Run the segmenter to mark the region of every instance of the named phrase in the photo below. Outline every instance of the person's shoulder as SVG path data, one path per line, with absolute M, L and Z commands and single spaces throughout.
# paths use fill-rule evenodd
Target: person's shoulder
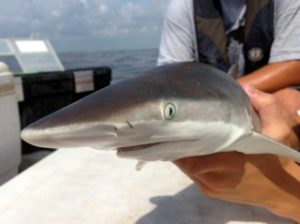
M 296 8 L 300 6 L 300 1 L 298 0 L 273 0 L 275 6 L 275 10 L 287 9 L 292 8 Z
M 176 17 L 181 14 L 192 13 L 193 11 L 193 0 L 170 0 L 166 15 L 171 18 Z
M 193 0 L 170 0 L 169 3 L 170 6 L 174 7 L 178 7 L 183 6 L 183 7 L 187 5 L 193 5 Z
M 274 0 L 272 1 L 276 4 L 285 4 L 287 2 L 289 3 L 294 2 L 292 3 L 297 3 L 297 5 L 298 5 L 300 1 L 298 0 Z
M 275 23 L 279 18 L 283 18 L 281 19 L 282 22 L 282 19 L 286 20 L 288 18 L 284 18 L 287 16 L 291 18 L 298 18 L 296 19 L 299 24 L 300 20 L 299 22 L 300 9 L 300 0 L 273 0 L 274 2 Z

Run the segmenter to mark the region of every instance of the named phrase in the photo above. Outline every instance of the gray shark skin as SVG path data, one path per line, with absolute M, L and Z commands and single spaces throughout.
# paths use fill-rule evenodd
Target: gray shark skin
M 185 157 L 204 155 L 227 151 L 237 151 L 249 154 L 269 153 L 284 156 L 300 162 L 300 153 L 269 138 L 259 134 L 260 124 L 258 117 L 254 111 L 247 95 L 235 80 L 225 73 L 211 66 L 199 63 L 187 62 L 158 67 L 148 71 L 138 77 L 119 82 L 96 92 L 30 125 L 22 131 L 22 138 L 27 142 L 37 146 L 51 148 L 74 147 L 86 146 L 98 149 L 118 150 L 118 156 L 145 161 L 165 160 L 170 161 Z

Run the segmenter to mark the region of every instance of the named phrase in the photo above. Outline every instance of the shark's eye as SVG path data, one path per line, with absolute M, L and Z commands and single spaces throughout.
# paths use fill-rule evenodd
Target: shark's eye
M 164 113 L 164 119 L 166 120 L 170 120 L 174 118 L 176 113 L 176 108 L 173 104 L 169 103 L 165 105 L 164 111 L 163 115 Z

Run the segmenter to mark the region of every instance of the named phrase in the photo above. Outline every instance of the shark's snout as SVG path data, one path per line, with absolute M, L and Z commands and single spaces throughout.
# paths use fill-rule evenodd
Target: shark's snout
M 41 130 L 36 130 L 33 128 L 32 128 L 28 127 L 30 128 L 25 128 L 21 133 L 21 138 L 26 142 L 33 145 L 41 147 L 50 148 L 57 148 L 54 146 L 56 146 L 49 135 Z

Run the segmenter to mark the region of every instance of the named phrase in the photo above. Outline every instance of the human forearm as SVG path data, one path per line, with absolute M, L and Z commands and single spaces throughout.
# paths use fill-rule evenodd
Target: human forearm
M 251 73 L 239 79 L 239 81 L 242 85 L 249 84 L 253 85 L 257 89 L 267 92 L 272 92 L 286 87 L 295 85 L 300 84 L 300 60 L 298 61 L 286 61 L 267 65 L 262 68 Z
M 274 197 L 272 203 L 274 204 L 271 206 L 267 207 L 273 213 L 283 217 L 288 218 L 299 223 L 300 223 L 300 187 L 299 189 L 300 181 L 300 168 L 296 163 L 292 162 L 289 163 L 289 164 L 284 167 L 284 169 L 286 172 L 286 178 L 285 178 L 280 181 L 284 182 L 284 184 L 282 183 L 280 187 L 281 191 L 279 194 Z
M 285 190 L 284 190 L 274 197 L 272 203 L 266 206 L 273 213 L 283 217 L 288 218 L 298 223 L 300 223 L 300 187 L 299 189 L 300 181 L 300 168 L 296 163 L 292 162 L 288 163 L 284 168 L 287 174 L 287 178 L 283 179 L 285 180 L 280 180 L 285 183 L 281 185 L 281 189 L 284 189 L 283 185 L 286 186 Z

